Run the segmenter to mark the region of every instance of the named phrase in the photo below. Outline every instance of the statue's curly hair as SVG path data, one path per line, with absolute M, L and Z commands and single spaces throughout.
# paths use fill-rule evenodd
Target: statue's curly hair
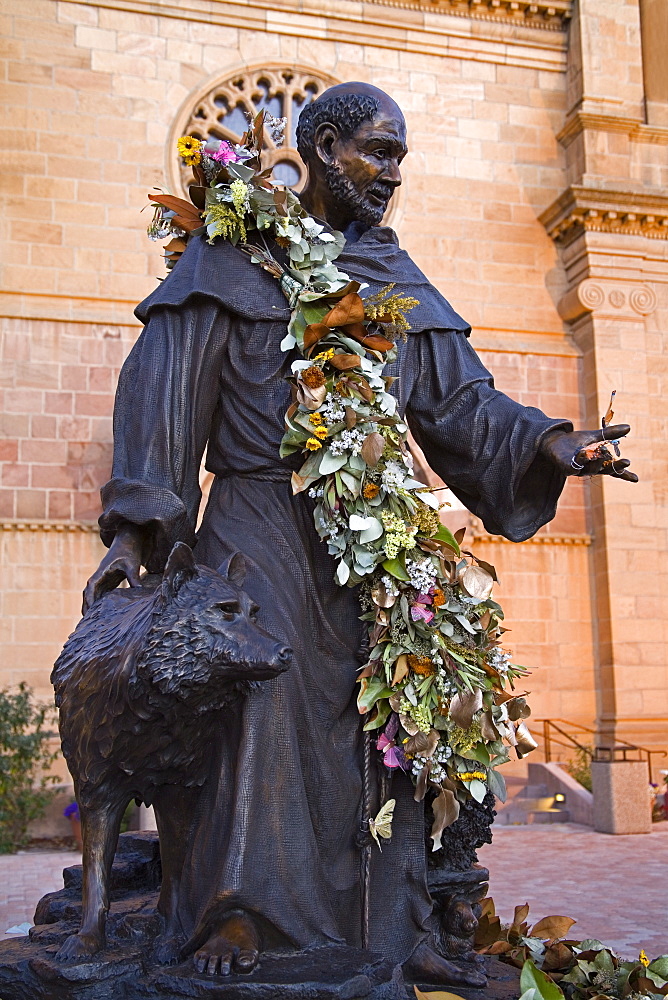
M 374 118 L 380 108 L 379 100 L 369 95 L 350 93 L 317 100 L 304 107 L 298 120 L 296 136 L 298 153 L 306 163 L 315 156 L 315 132 L 322 123 L 331 123 L 336 127 L 343 138 L 350 138 L 361 124 Z

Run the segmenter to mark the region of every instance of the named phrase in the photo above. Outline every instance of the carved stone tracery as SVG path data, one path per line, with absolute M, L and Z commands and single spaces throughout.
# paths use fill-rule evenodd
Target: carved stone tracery
M 263 165 L 273 168 L 275 177 L 299 191 L 305 179 L 305 170 L 296 148 L 296 126 L 300 111 L 323 91 L 338 82 L 332 77 L 305 67 L 271 64 L 266 66 L 239 70 L 207 84 L 191 97 L 177 118 L 172 129 L 173 140 L 186 134 L 202 139 L 214 138 L 238 142 L 248 126 L 249 119 L 263 109 L 274 116 L 287 118 L 284 144 L 278 147 L 267 134 Z M 184 195 L 192 178 L 190 168 L 173 156 L 173 141 L 169 146 L 169 167 L 173 189 L 178 188 Z

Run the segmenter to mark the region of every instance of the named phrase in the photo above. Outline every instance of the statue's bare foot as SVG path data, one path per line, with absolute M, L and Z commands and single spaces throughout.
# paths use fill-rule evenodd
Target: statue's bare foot
M 78 959 L 87 958 L 94 955 L 102 949 L 104 942 L 102 938 L 99 934 L 86 932 L 78 932 L 80 933 L 70 935 L 65 941 L 55 956 L 57 961 L 62 962 L 72 962 Z
M 258 965 L 260 949 L 260 936 L 251 918 L 246 913 L 235 913 L 229 915 L 223 922 L 209 937 L 205 943 L 194 955 L 194 963 L 197 970 L 201 973 L 226 976 L 232 973 L 249 973 Z
M 462 967 L 442 957 L 433 949 L 423 942 L 416 950 L 409 960 L 404 965 L 404 971 L 410 979 L 430 985 L 439 985 L 479 987 L 484 987 L 487 982 L 486 975 L 472 966 Z

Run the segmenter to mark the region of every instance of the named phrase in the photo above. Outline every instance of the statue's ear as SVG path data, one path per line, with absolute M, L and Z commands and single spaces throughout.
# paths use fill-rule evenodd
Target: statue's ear
M 246 577 L 247 569 L 247 565 L 243 555 L 237 551 L 227 560 L 221 565 L 218 571 L 220 575 L 227 579 L 238 588 L 242 588 Z
M 166 601 L 173 599 L 179 591 L 181 587 L 195 576 L 197 571 L 196 565 L 192 550 L 188 545 L 182 542 L 176 542 L 169 556 L 163 575 L 163 580 L 161 588 L 162 594 Z

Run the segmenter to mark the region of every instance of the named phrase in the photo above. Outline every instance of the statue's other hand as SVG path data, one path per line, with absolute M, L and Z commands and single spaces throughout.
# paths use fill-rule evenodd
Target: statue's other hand
M 143 540 L 139 529 L 133 525 L 126 525 L 119 529 L 108 551 L 101 561 L 98 567 L 87 582 L 83 595 L 82 613 L 86 612 L 102 595 L 118 586 L 126 578 L 131 586 L 140 586 L 140 571 L 142 563 Z
M 623 458 L 618 458 L 607 442 L 614 442 L 627 435 L 631 427 L 626 424 L 605 426 L 603 429 L 566 432 L 558 431 L 545 437 L 541 444 L 541 452 L 551 460 L 567 475 L 576 475 L 582 477 L 598 475 L 611 475 L 630 482 L 638 482 L 638 476 L 629 470 L 630 460 Z

